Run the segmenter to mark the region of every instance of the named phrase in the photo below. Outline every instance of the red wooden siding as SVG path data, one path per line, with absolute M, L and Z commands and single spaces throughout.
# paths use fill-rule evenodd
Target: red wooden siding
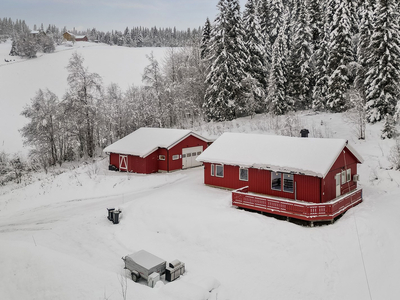
M 157 172 L 158 170 L 158 151 L 156 151 L 151 154 L 145 158 L 140 158 L 139 156 L 127 155 L 127 167 L 128 167 L 127 171 L 130 172 L 147 174 Z M 115 166 L 119 169 L 119 158 L 120 154 L 112 153 L 110 153 L 110 164 Z
M 156 158 L 160 161 L 158 161 L 158 170 L 165 171 L 169 171 L 168 166 L 168 150 L 164 148 L 160 148 L 159 150 L 158 148 L 158 156 L 163 155 L 165 156 L 165 160 L 159 160 L 159 157 Z
M 333 165 L 329 172 L 326 176 L 323 181 L 323 189 L 322 202 L 326 202 L 336 198 L 336 184 L 335 175 L 342 172 L 342 170 L 351 169 L 351 181 L 344 184 L 341 184 L 341 195 L 342 195 L 357 188 L 357 182 L 353 182 L 353 175 L 357 174 L 357 165 L 358 161 L 352 153 L 345 147 Z
M 200 146 L 203 146 L 203 151 L 207 148 L 208 144 L 204 141 L 192 135 L 191 135 L 186 138 L 170 149 L 168 151 L 168 155 L 169 171 L 178 170 L 178 169 L 182 169 L 182 160 L 181 156 L 182 154 L 182 149 L 185 148 Z M 175 160 L 172 159 L 173 155 L 179 155 L 179 159 Z
M 295 192 L 292 193 L 288 192 L 272 190 L 271 187 L 271 171 L 252 168 L 249 169 L 249 181 L 243 181 L 239 179 L 239 167 L 237 166 L 224 165 L 224 177 L 222 178 L 215 176 L 211 176 L 211 163 L 205 163 L 204 176 L 204 180 L 205 184 L 233 189 L 241 188 L 245 186 L 249 186 L 249 191 L 256 193 L 291 199 L 295 200 Z M 321 178 L 294 174 L 294 181 L 296 188 L 296 195 L 297 200 L 318 203 L 320 202 L 320 190 Z
M 203 152 L 207 147 L 208 143 L 194 136 L 190 135 L 182 141 L 173 147 L 169 150 L 164 148 L 160 148 L 156 150 L 146 157 L 142 158 L 138 156 L 128 155 L 128 172 L 140 173 L 147 174 L 156 172 L 161 171 L 170 171 L 182 169 L 182 149 L 190 147 L 203 146 Z M 110 153 L 110 163 L 118 168 L 119 168 L 119 154 L 115 153 Z M 166 160 L 159 160 L 159 155 L 164 155 Z M 179 155 L 179 159 L 175 160 L 172 159 L 173 155 Z

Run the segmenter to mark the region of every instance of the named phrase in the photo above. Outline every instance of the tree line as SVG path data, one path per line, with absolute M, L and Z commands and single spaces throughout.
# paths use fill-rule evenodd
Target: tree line
M 394 123 L 400 115 L 400 107 L 398 99 L 400 83 L 399 71 L 400 67 L 399 2 L 395 0 L 365 0 L 361 1 L 337 0 L 248 0 L 242 14 L 238 0 L 220 0 L 217 5 L 219 12 L 213 23 L 207 19 L 203 28 L 201 48 L 202 57 L 207 65 L 205 102 L 203 107 L 207 120 L 222 121 L 259 112 L 268 112 L 278 115 L 297 110 L 312 109 L 318 111 L 341 112 L 356 108 L 364 116 L 361 121 L 373 123 L 384 120 L 383 138 L 394 136 Z
M 179 30 L 174 27 L 158 28 L 155 26 L 150 28 L 139 26 L 135 26 L 130 29 L 127 26 L 124 31 L 116 30 L 106 31 L 108 32 L 100 31 L 95 28 L 79 31 L 74 28 L 68 30 L 65 26 L 61 29 L 54 25 L 49 24 L 47 28 L 42 23 L 40 26 L 34 25 L 33 30 L 43 33 L 57 45 L 63 43 L 63 34 L 68 31 L 73 34 L 78 35 L 86 35 L 90 41 L 104 43 L 111 45 L 125 46 L 130 47 L 181 47 L 192 43 L 193 40 L 197 40 L 201 34 L 201 28 L 196 28 L 184 30 Z M 31 37 L 31 29 L 26 25 L 25 21 L 16 19 L 15 23 L 11 18 L 0 18 L 0 42 L 3 42 L 10 38 L 14 41 L 22 43 L 27 39 Z M 38 51 L 42 50 L 39 47 Z

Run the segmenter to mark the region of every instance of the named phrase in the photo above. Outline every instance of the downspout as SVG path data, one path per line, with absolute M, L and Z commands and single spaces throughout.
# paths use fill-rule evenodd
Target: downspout
M 169 169 L 169 158 L 170 160 L 169 155 L 169 149 L 167 149 L 167 158 L 166 156 L 167 162 L 167 172 L 171 171 Z
M 297 183 L 295 180 L 295 200 L 297 200 Z

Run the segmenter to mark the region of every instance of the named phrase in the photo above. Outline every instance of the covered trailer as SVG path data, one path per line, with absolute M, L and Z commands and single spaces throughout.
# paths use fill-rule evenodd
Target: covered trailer
M 131 271 L 132 280 L 136 282 L 142 277 L 147 280 L 152 279 L 153 276 L 149 276 L 153 273 L 158 273 L 160 276 L 164 274 L 166 269 L 166 261 L 144 250 L 139 251 L 134 253 L 126 256 L 122 258 L 125 263 L 125 268 Z

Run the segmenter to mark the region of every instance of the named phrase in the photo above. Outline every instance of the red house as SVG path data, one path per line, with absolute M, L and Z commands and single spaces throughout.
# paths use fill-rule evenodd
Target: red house
M 158 128 L 141 128 L 105 148 L 102 152 L 109 153 L 109 163 L 121 171 L 147 174 L 157 172 L 167 172 L 175 170 L 184 169 L 201 165 L 196 159 L 207 147 L 208 140 L 205 138 L 189 130 Z
M 359 178 L 357 171 L 357 164 L 363 161 L 360 155 L 343 139 L 326 139 L 293 137 L 253 134 L 225 133 L 220 137 L 196 160 L 204 163 L 204 183 L 208 185 L 232 189 L 232 204 L 235 206 L 298 219 L 312 221 L 332 221 L 347 210 L 362 201 L 362 190 L 356 185 Z

